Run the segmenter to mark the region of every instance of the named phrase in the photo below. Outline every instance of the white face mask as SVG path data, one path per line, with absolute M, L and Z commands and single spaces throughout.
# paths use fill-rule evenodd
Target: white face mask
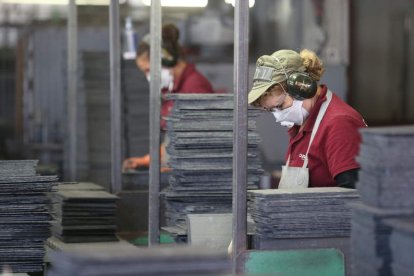
M 290 128 L 294 126 L 295 125 L 302 125 L 304 121 L 309 116 L 309 112 L 304 108 L 302 107 L 303 101 L 295 100 L 293 100 L 293 103 L 291 107 L 281 110 L 276 109 L 273 113 L 274 117 L 276 118 L 276 122 L 280 122 L 282 126 L 288 127 Z
M 170 91 L 173 89 L 174 83 L 174 79 L 172 74 L 170 70 L 166 68 L 162 68 L 161 71 L 161 89 L 166 88 Z M 146 77 L 149 83 L 150 81 L 150 73 L 148 73 L 147 72 Z

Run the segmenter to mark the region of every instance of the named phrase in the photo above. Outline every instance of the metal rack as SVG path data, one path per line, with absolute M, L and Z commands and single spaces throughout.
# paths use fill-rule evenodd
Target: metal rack
M 235 8 L 234 59 L 234 134 L 233 139 L 234 143 L 233 174 L 233 221 L 234 227 L 233 232 L 234 274 L 241 270 L 243 263 L 243 256 L 246 250 L 246 217 L 247 213 L 246 200 L 247 174 L 247 100 L 248 78 L 248 48 L 249 0 L 237 0 Z M 151 38 L 150 64 L 152 71 L 150 86 L 150 152 L 151 160 L 149 174 L 149 246 L 159 245 L 159 220 L 160 160 L 159 156 L 160 131 L 159 127 L 160 117 L 161 41 L 161 23 L 162 13 L 160 0 L 153 0 L 151 6 L 151 20 L 150 24 Z M 110 36 L 111 124 L 111 169 L 112 175 L 111 191 L 115 193 L 121 191 L 121 118 L 120 43 L 119 0 L 111 0 L 109 8 L 110 20 L 109 24 Z M 75 0 L 71 0 L 69 4 L 68 29 L 68 79 L 69 91 L 68 96 L 70 136 L 70 165 L 71 179 L 76 179 L 76 136 L 76 101 L 77 35 L 77 26 L 76 21 L 77 13 Z

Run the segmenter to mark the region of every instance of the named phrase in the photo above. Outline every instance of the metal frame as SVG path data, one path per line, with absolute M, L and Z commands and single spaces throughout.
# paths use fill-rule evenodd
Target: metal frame
M 160 186 L 160 121 L 161 87 L 161 21 L 162 15 L 161 0 L 151 0 L 151 9 L 150 32 L 151 36 L 150 41 L 150 66 L 151 70 L 150 91 L 150 157 L 149 180 L 149 204 L 148 239 L 150 247 L 159 244 L 159 216 L 160 202 L 159 198 Z
M 109 8 L 109 12 L 110 18 L 109 22 L 110 42 L 110 88 L 111 116 L 111 191 L 115 193 L 120 191 L 122 187 L 121 162 L 122 162 L 121 127 L 121 92 L 120 69 L 120 45 L 119 0 L 111 0 Z M 77 177 L 77 106 L 78 97 L 77 89 L 78 78 L 77 74 L 78 68 L 78 40 L 77 11 L 76 0 L 69 0 L 68 22 L 67 26 L 68 32 L 68 102 L 69 158 L 69 177 L 71 181 L 76 181 Z
M 247 101 L 248 79 L 248 52 L 249 30 L 249 0 L 237 0 L 235 8 L 234 80 L 234 103 L 233 166 L 233 273 L 235 274 L 241 271 L 243 267 L 243 256 L 247 249 L 247 205 L 246 201 L 247 177 L 247 130 L 248 114 Z M 149 183 L 149 246 L 159 245 L 159 207 L 160 173 L 160 108 L 161 56 L 161 24 L 162 12 L 160 0 L 153 0 L 151 6 L 151 16 L 150 29 L 151 37 L 150 66 L 151 70 L 150 95 L 150 158 Z M 119 1 L 111 0 L 110 11 L 110 34 L 111 94 L 111 109 L 112 191 L 119 191 L 121 183 L 121 151 L 120 128 L 121 124 L 120 109 L 120 52 L 119 29 Z
M 69 162 L 69 181 L 76 181 L 77 175 L 77 139 L 78 135 L 77 126 L 77 112 L 78 114 L 77 105 L 78 95 L 77 90 L 78 78 L 77 74 L 78 68 L 78 37 L 77 14 L 77 9 L 76 0 L 70 0 L 68 4 L 67 36 L 67 71 L 68 77 L 67 88 L 68 86 L 67 95 L 67 103 L 69 148 L 68 156 Z
M 237 0 L 235 6 L 234 52 L 234 102 L 233 125 L 233 222 L 233 275 L 237 275 L 244 270 L 244 256 L 247 249 L 247 158 L 247 150 L 248 108 L 247 102 L 248 82 L 248 53 L 249 31 L 249 0 Z
M 153 0 L 151 6 L 151 41 L 150 62 L 151 71 L 150 94 L 150 157 L 149 180 L 149 219 L 148 224 L 149 234 L 149 246 L 159 244 L 159 203 L 160 181 L 160 135 L 161 71 L 161 23 L 162 13 L 160 0 Z M 120 69 L 120 31 L 119 0 L 111 0 L 109 9 L 110 19 L 110 73 L 111 89 L 110 93 L 111 103 L 111 153 L 112 165 L 111 163 L 112 181 L 111 186 L 112 192 L 119 192 L 122 188 L 121 161 L 122 156 L 121 137 L 121 92 Z
M 161 23 L 162 13 L 160 0 L 153 0 L 151 6 L 151 44 L 150 59 L 151 63 L 150 102 L 150 153 L 149 188 L 149 246 L 159 244 L 159 202 L 160 180 L 160 99 L 161 94 L 160 90 L 161 78 Z M 111 0 L 109 8 L 110 54 L 110 91 L 111 115 L 111 192 L 115 193 L 121 191 L 122 187 L 122 181 L 121 166 L 122 158 L 121 129 L 121 110 L 120 49 L 120 27 L 119 4 L 119 0 Z M 70 155 L 70 177 L 72 181 L 76 180 L 77 146 L 77 25 L 76 21 L 77 15 L 76 4 L 76 0 L 70 0 L 69 4 L 68 27 L 68 108 L 69 115 Z
M 120 25 L 119 4 L 119 0 L 111 0 L 109 8 L 109 17 L 110 53 L 110 85 L 111 129 L 111 192 L 115 193 L 121 191 L 122 187 L 122 178 L 121 165 L 122 159 L 121 134 L 122 136 L 121 127 L 121 99 L 120 60 L 121 56 L 120 49 Z

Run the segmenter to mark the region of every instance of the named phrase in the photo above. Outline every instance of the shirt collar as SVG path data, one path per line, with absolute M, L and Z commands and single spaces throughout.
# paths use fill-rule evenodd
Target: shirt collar
M 188 76 L 189 75 L 195 71 L 195 68 L 193 64 L 186 64 L 186 66 L 182 72 L 182 73 L 178 78 L 174 80 L 174 86 L 172 90 L 174 92 L 179 92 L 181 89 L 185 80 Z

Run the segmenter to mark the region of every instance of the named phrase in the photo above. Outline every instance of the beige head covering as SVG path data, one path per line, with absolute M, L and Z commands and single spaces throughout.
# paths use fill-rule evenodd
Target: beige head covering
M 292 50 L 280 50 L 275 52 L 271 55 L 264 55 L 259 58 L 256 63 L 256 71 L 254 76 L 253 85 L 251 90 L 248 95 L 248 103 L 250 104 L 255 101 L 272 86 L 276 84 L 287 80 L 287 75 L 293 72 L 304 72 L 305 70 L 301 56 L 296 52 Z

